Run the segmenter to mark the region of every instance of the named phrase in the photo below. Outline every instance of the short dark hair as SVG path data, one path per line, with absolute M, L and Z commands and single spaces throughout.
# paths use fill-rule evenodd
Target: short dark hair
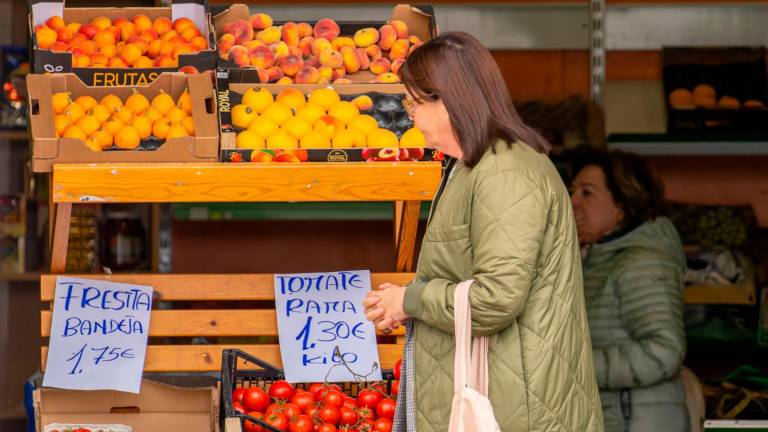
M 646 221 L 654 219 L 660 215 L 663 201 L 663 185 L 653 173 L 647 161 L 638 155 L 626 152 L 591 149 L 578 149 L 572 158 L 571 169 L 572 179 L 576 177 L 581 170 L 588 166 L 595 166 L 602 169 L 606 179 L 607 186 L 610 191 L 617 206 L 624 211 L 624 225 L 638 225 Z
M 548 153 L 550 144 L 537 132 L 524 123 L 513 106 L 512 99 L 499 68 L 489 51 L 474 36 L 461 32 L 447 32 L 416 48 L 400 69 L 401 78 L 405 86 L 418 102 L 442 100 L 448 112 L 456 138 L 462 150 L 465 164 L 470 167 L 474 166 L 497 139 L 504 139 L 510 146 L 519 140 L 542 153 Z

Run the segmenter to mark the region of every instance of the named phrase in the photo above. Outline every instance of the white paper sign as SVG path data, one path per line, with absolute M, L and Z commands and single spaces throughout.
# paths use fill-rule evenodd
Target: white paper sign
M 353 381 L 357 379 L 382 380 L 376 341 L 375 329 L 372 323 L 366 320 L 362 303 L 370 288 L 370 272 L 366 270 L 317 273 L 275 275 L 274 283 L 281 356 L 286 379 L 290 382 L 338 382 Z
M 43 386 L 83 390 L 112 390 L 139 393 L 147 344 L 153 288 L 148 286 L 140 286 L 95 280 L 61 277 L 57 277 L 50 341 Z

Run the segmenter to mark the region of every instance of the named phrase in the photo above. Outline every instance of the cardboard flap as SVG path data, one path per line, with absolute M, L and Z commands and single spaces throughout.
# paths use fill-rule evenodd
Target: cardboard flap
M 217 35 L 220 35 L 224 33 L 223 28 L 225 23 L 229 23 L 238 19 L 243 19 L 247 21 L 250 17 L 250 12 L 248 6 L 244 4 L 234 4 L 224 11 L 218 14 L 214 18 L 214 28 Z
M 53 119 L 54 116 L 51 97 L 52 93 L 52 80 L 50 75 L 44 75 L 28 74 L 27 79 L 29 115 L 30 126 L 33 136 L 42 138 L 33 146 L 33 157 L 37 158 L 48 159 L 58 157 L 58 141 L 56 137 Z
M 217 150 L 215 145 L 212 147 L 208 141 L 213 140 L 218 141 L 218 126 L 215 98 L 215 94 L 211 78 L 208 74 L 197 74 L 193 75 L 189 75 L 187 80 L 192 104 L 193 114 L 195 125 L 195 134 L 197 138 L 195 149 L 195 156 L 200 157 L 207 157 L 216 156 Z M 214 150 L 213 155 L 210 150 Z
M 184 17 L 191 19 L 201 32 L 208 28 L 207 15 L 206 11 L 207 7 L 205 0 L 176 0 L 172 2 L 171 13 L 172 21 Z
M 432 34 L 436 28 L 433 16 L 423 11 L 417 7 L 405 4 L 399 4 L 394 7 L 391 18 L 393 20 L 401 20 L 407 24 L 410 34 L 415 35 L 425 42 L 433 38 L 437 34 Z
M 32 12 L 33 22 L 33 27 L 46 22 L 50 17 L 55 16 L 63 17 L 64 1 L 46 0 L 30 0 L 30 11 Z

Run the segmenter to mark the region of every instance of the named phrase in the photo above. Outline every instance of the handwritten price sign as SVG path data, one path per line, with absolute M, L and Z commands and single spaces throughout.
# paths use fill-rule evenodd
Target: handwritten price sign
M 140 286 L 85 279 L 58 277 L 57 281 L 49 347 L 43 386 L 84 390 L 107 389 L 138 393 L 142 375 L 148 334 L 153 288 L 146 286 Z
M 343 271 L 341 272 L 276 275 L 274 283 L 281 355 L 286 379 L 291 382 L 310 382 L 321 381 L 337 382 L 354 381 L 364 375 L 369 380 L 381 380 L 381 370 L 375 366 L 379 364 L 375 330 L 372 324 L 365 319 L 362 303 L 365 296 L 370 289 L 370 271 Z

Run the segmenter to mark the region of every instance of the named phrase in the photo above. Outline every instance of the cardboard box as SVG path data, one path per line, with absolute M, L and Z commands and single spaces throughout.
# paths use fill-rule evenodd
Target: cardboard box
M 216 387 L 203 387 L 191 388 L 179 387 L 144 379 L 139 394 L 111 391 L 88 391 L 41 388 L 35 390 L 33 396 L 36 430 L 41 432 L 47 424 L 60 423 L 125 424 L 132 427 L 134 431 L 149 432 L 181 431 L 190 432 L 210 432 L 219 430 L 218 418 L 219 414 L 219 393 Z
M 768 288 L 764 288 L 761 290 L 760 301 L 760 309 L 758 329 L 758 345 L 765 347 L 768 347 Z
M 425 42 L 436 36 L 438 32 L 433 9 L 429 6 L 413 6 L 405 4 L 398 4 L 393 9 L 389 20 L 399 20 L 406 22 L 410 34 L 418 37 Z M 244 4 L 235 4 L 221 13 L 216 15 L 213 20 L 217 38 L 224 33 L 223 29 L 226 24 L 241 19 L 248 20 L 251 15 L 248 6 Z M 378 28 L 385 24 L 388 20 L 380 21 L 338 21 L 342 36 L 352 36 L 358 30 L 369 27 Z M 366 70 L 344 76 L 354 83 L 367 83 L 376 78 L 376 75 Z M 226 68 L 238 69 L 242 67 L 231 61 L 218 57 L 218 68 Z M 297 16 L 293 21 L 297 22 L 307 22 L 314 26 L 315 20 L 305 20 Z M 275 22 L 274 25 L 280 25 L 284 22 Z
M 30 118 L 33 146 L 32 156 L 34 172 L 50 172 L 54 163 L 186 162 L 215 162 L 218 158 L 218 128 L 215 107 L 215 95 L 209 74 L 164 73 L 148 86 L 106 87 L 87 87 L 74 73 L 63 74 L 44 75 L 32 74 L 27 77 L 31 109 Z M 96 152 L 88 149 L 82 140 L 56 137 L 53 120 L 52 93 L 66 91 L 72 93 L 72 100 L 81 95 L 89 95 L 99 99 L 108 94 L 115 94 L 124 101 L 136 90 L 151 99 L 162 90 L 176 99 L 189 87 L 193 108 L 192 116 L 195 124 L 196 136 L 176 138 L 164 142 L 156 150 L 111 150 Z
M 287 150 L 275 149 L 254 150 L 236 148 L 236 136 L 240 129 L 232 125 L 230 109 L 240 103 L 243 94 L 250 88 L 265 88 L 275 95 L 287 88 L 295 88 L 308 95 L 314 90 L 320 88 L 333 88 L 343 100 L 366 93 L 375 97 L 392 95 L 396 97 L 399 104 L 406 91 L 403 84 L 377 84 L 305 85 L 295 84 L 289 85 L 259 84 L 257 73 L 254 69 L 218 69 L 217 80 L 220 131 L 221 139 L 221 162 L 247 162 L 260 152 L 268 152 L 273 162 L 349 162 L 409 160 L 439 160 L 443 155 L 428 148 L 409 149 L 399 148 L 373 149 L 362 148 L 294 149 Z M 402 113 L 408 125 L 394 132 L 400 137 L 400 133 L 413 126 L 403 108 Z M 278 157 L 282 153 L 286 153 L 285 157 Z M 382 150 L 387 156 L 379 155 Z M 362 114 L 371 114 L 367 111 Z
M 33 68 L 34 73 L 58 73 L 73 72 L 86 84 L 96 86 L 125 86 L 149 84 L 162 73 L 179 71 L 193 73 L 215 70 L 216 64 L 216 41 L 211 16 L 206 13 L 206 0 L 174 0 L 171 7 L 142 8 L 136 7 L 110 7 L 66 8 L 64 0 L 30 0 L 32 13 L 28 16 Z M 167 17 L 173 20 L 184 17 L 191 19 L 208 39 L 209 49 L 194 53 L 179 55 L 179 67 L 142 69 L 136 68 L 82 68 L 72 67 L 72 54 L 68 52 L 55 52 L 38 48 L 34 38 L 34 27 L 43 23 L 52 16 L 61 16 L 67 23 L 71 22 L 86 23 L 98 16 L 105 16 L 111 19 L 123 16 L 129 19 L 137 14 L 143 14 L 154 20 L 159 17 Z

